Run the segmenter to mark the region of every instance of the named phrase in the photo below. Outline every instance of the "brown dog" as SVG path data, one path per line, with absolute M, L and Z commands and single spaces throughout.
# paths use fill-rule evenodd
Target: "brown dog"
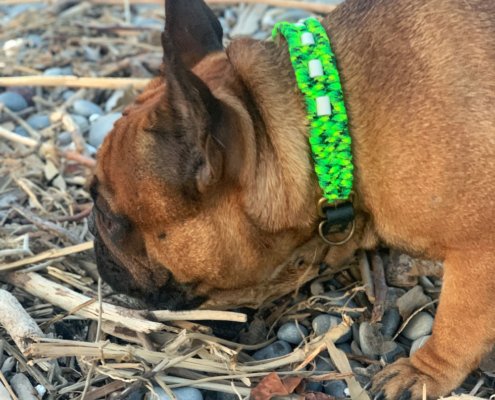
M 97 171 L 92 188 L 96 211 L 96 251 L 100 273 L 115 289 L 143 299 L 157 307 L 188 308 L 202 304 L 219 305 L 257 302 L 268 284 L 283 292 L 314 276 L 321 260 L 333 266 L 348 258 L 358 248 L 372 248 L 380 240 L 391 246 L 445 261 L 444 287 L 432 337 L 413 357 L 393 363 L 376 377 L 374 389 L 390 399 L 420 399 L 424 383 L 430 397 L 443 395 L 458 385 L 495 342 L 495 113 L 495 1 L 479 0 L 348 0 L 324 20 L 338 60 L 349 114 L 355 166 L 355 201 L 357 232 L 346 246 L 328 248 L 318 236 L 317 200 L 322 196 L 311 166 L 305 110 L 284 43 L 235 40 L 224 50 L 221 27 L 202 0 L 168 0 L 162 76 L 155 79 L 118 122 L 99 151 Z

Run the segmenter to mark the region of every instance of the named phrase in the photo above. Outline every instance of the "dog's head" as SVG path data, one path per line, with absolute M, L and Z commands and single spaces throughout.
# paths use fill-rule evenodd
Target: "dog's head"
M 145 300 L 152 306 L 179 309 L 195 307 L 208 300 L 207 304 L 215 306 L 253 305 L 272 294 L 286 292 L 315 275 L 325 247 L 315 236 L 317 190 L 311 170 L 305 134 L 283 136 L 276 124 L 306 131 L 301 100 L 276 79 L 291 73 L 282 76 L 276 64 L 262 74 L 253 70 L 263 62 L 243 53 L 243 47 L 258 48 L 263 45 L 250 42 L 242 43 L 229 52 L 222 46 L 222 28 L 213 13 L 202 0 L 167 0 L 166 5 L 166 28 L 162 36 L 164 59 L 161 73 L 124 113 L 99 150 L 96 173 L 91 188 L 94 203 L 95 247 L 100 274 L 114 289 Z M 269 113 L 281 104 L 258 104 L 255 80 L 274 79 L 271 90 L 286 93 L 286 102 L 295 102 L 291 114 L 274 123 Z M 251 78 L 245 79 L 249 64 L 253 65 Z M 262 76 L 273 72 L 273 77 Z

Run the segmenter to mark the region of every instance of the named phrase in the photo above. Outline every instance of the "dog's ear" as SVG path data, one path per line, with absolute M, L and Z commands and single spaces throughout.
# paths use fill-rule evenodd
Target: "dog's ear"
M 222 42 L 223 32 L 221 25 L 211 9 L 207 6 L 203 0 L 166 0 L 165 7 L 166 18 L 165 29 L 162 35 L 162 41 L 164 52 L 164 57 L 167 61 L 177 57 L 188 70 L 193 67 L 208 54 L 214 52 L 223 50 L 223 46 Z
M 189 171 L 194 169 L 194 184 L 197 191 L 203 193 L 220 179 L 223 173 L 225 151 L 220 133 L 222 129 L 223 106 L 202 80 L 190 70 L 208 54 L 223 50 L 222 40 L 223 32 L 219 21 L 203 0 L 166 0 L 165 5 L 166 18 L 164 31 L 162 35 L 163 58 L 162 75 L 167 85 L 166 97 L 162 111 L 167 114 L 169 121 L 183 137 L 190 150 L 191 159 L 183 160 L 185 169 Z

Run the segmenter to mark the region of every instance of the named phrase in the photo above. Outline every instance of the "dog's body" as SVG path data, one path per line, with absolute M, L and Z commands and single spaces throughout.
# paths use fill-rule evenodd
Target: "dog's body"
M 338 59 L 350 122 L 355 168 L 355 201 L 357 232 L 346 246 L 327 248 L 317 235 L 318 214 L 316 204 L 321 195 L 311 164 L 305 109 L 284 43 L 261 42 L 245 39 L 234 41 L 225 52 L 221 45 L 221 29 L 202 1 L 168 0 L 163 77 L 157 78 L 120 120 L 100 150 L 94 189 L 97 228 L 96 247 L 101 275 L 117 289 L 158 304 L 181 308 L 199 304 L 207 298 L 211 304 L 233 303 L 239 290 L 255 295 L 257 288 L 279 282 L 286 289 L 308 271 L 297 267 L 303 254 L 306 264 L 318 265 L 323 259 L 333 266 L 349 257 L 358 248 L 371 248 L 379 242 L 444 261 L 444 285 L 432 338 L 410 359 L 403 359 L 386 368 L 375 379 L 375 392 L 383 391 L 389 399 L 421 398 L 424 383 L 430 396 L 443 395 L 460 383 L 495 342 L 495 197 L 495 11 L 495 2 L 478 0 L 349 0 L 323 21 Z

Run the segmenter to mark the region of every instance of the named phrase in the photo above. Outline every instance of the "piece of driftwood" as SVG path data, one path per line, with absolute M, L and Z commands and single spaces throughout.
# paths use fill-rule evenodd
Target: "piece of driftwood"
M 15 273 L 11 273 L 0 276 L 0 280 L 11 284 L 22 289 L 30 294 L 76 315 L 98 321 L 99 311 L 98 305 L 93 299 L 68 288 L 51 280 L 47 279 L 36 273 L 32 272 L 28 273 L 19 272 Z M 138 332 L 148 333 L 162 330 L 166 327 L 161 323 L 150 321 L 145 319 L 140 311 L 128 309 L 110 304 L 104 302 L 102 316 L 104 320 L 108 320 Z
M 241 3 L 254 4 L 266 4 L 272 6 L 284 8 L 296 8 L 317 13 L 327 13 L 331 11 L 336 7 L 332 5 L 320 3 L 313 3 L 301 1 L 287 0 L 206 0 L 207 3 L 211 5 L 229 5 Z M 164 0 L 128 0 L 132 4 L 162 4 Z M 94 3 L 105 4 L 123 4 L 122 0 L 89 0 Z
M 19 349 L 24 352 L 31 343 L 35 340 L 45 336 L 35 321 L 24 309 L 17 299 L 8 291 L 0 289 L 0 323 L 14 341 Z
M 88 77 L 66 76 L 18 76 L 14 77 L 0 77 L 0 86 L 10 87 L 15 86 L 30 86 L 53 87 L 58 87 L 62 86 L 76 88 L 110 89 L 112 90 L 123 89 L 130 87 L 137 89 L 143 89 L 149 83 L 150 79 L 140 78 L 104 78 Z
M 18 269 L 27 265 L 38 263 L 47 260 L 65 256 L 93 249 L 93 241 L 88 241 L 80 244 L 59 249 L 51 249 L 34 256 L 29 257 L 21 259 L 17 261 L 9 263 L 0 264 L 0 272 L 7 272 L 12 271 Z
M 383 261 L 379 254 L 376 251 L 372 253 L 371 261 L 372 267 L 372 278 L 374 286 L 375 300 L 373 307 L 372 315 L 371 319 L 372 323 L 381 321 L 382 318 L 385 311 L 385 305 L 387 296 L 388 288 L 385 276 Z

